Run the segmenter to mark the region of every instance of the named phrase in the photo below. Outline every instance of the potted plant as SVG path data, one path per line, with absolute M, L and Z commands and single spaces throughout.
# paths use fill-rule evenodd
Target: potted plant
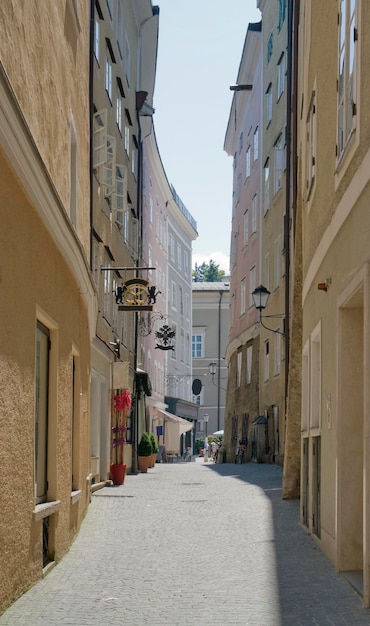
M 143 473 L 147 472 L 151 458 L 152 452 L 152 446 L 148 432 L 144 432 L 138 445 L 138 463 L 139 471 Z
M 131 395 L 129 390 L 118 390 L 113 394 L 112 411 L 112 462 L 110 466 L 110 473 L 113 484 L 118 485 L 123 484 L 126 472 L 126 465 L 124 462 L 124 447 L 126 444 L 126 430 L 127 416 L 131 406 Z
M 154 467 L 156 462 L 156 459 L 158 451 L 158 446 L 154 433 L 150 433 L 150 439 L 152 448 L 152 452 L 151 459 L 150 467 Z

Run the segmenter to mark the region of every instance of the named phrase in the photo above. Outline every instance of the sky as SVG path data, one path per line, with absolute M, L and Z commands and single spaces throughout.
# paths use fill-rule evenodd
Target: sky
M 159 151 L 167 177 L 186 207 L 197 222 L 199 236 L 193 243 L 193 265 L 214 260 L 227 275 L 229 269 L 229 258 L 232 202 L 232 159 L 223 150 L 224 142 L 233 95 L 229 88 L 236 80 L 248 24 L 262 19 L 255 0 L 152 0 L 160 7 L 157 70 L 153 105 L 155 109 L 154 124 Z

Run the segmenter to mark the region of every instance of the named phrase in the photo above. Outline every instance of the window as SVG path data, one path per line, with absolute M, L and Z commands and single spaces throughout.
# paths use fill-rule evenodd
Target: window
M 274 195 L 282 188 L 283 184 L 283 173 L 285 169 L 285 148 L 283 144 L 282 136 L 281 135 L 274 147 Z
M 235 200 L 235 206 L 239 203 L 240 199 L 240 195 L 242 183 L 242 175 L 239 171 L 237 178 L 237 183 L 235 193 L 236 191 Z
M 204 356 L 204 332 L 200 333 L 192 334 L 192 358 L 203 358 Z
M 239 137 L 239 153 L 242 150 L 243 146 L 243 133 L 242 131 Z
M 103 282 L 104 280 L 103 286 L 104 290 L 103 297 L 103 317 L 110 323 L 111 309 L 111 298 L 112 290 L 111 281 L 112 273 L 109 268 L 111 267 L 111 260 L 108 254 L 105 253 L 104 264 L 107 269 L 103 273 Z
M 251 174 L 251 151 L 250 146 L 249 146 L 246 152 L 246 178 L 249 178 Z
M 252 209 L 251 232 L 256 234 L 257 230 L 257 194 L 255 194 L 252 199 Z
M 105 66 L 105 89 L 110 101 L 112 102 L 112 78 L 113 74 L 112 65 L 112 60 L 109 47 L 107 43 L 106 51 Z
M 122 135 L 122 99 L 121 94 L 117 94 L 116 101 L 116 122 L 119 130 Z
M 281 360 L 281 335 L 275 331 L 274 336 L 274 375 L 277 376 L 280 374 Z
M 77 172 L 77 139 L 75 127 L 73 118 L 72 117 L 70 129 L 71 130 L 70 139 L 70 216 L 72 224 L 76 229 L 77 225 L 77 183 L 78 179 Z
M 244 214 L 244 246 L 248 245 L 249 237 L 249 213 L 248 209 L 247 209 Z
M 108 135 L 107 138 L 107 157 L 106 162 L 103 166 L 102 171 L 102 179 L 104 198 L 110 198 L 115 189 L 115 185 L 116 151 L 116 138 Z
M 286 0 L 279 0 L 279 13 L 278 30 L 280 31 L 282 27 L 285 20 L 286 14 Z
M 249 384 L 251 383 L 252 367 L 252 356 L 253 346 L 251 345 L 247 347 L 246 356 L 246 383 Z
M 270 274 L 269 259 L 269 255 L 268 251 L 265 255 L 264 264 L 264 284 L 269 291 L 270 279 Z
M 182 285 L 179 285 L 179 302 L 180 314 L 183 315 L 184 315 L 183 297 L 183 289 Z
M 269 380 L 269 340 L 264 341 L 264 380 L 265 382 Z
M 256 287 L 256 266 L 252 266 L 249 272 L 249 307 L 253 307 L 254 305 L 252 294 Z
M 311 393 L 310 402 L 310 429 L 321 428 L 321 328 L 319 324 L 313 332 L 311 336 L 311 345 L 310 354 L 311 358 L 310 367 L 311 384 L 310 389 Z
M 38 321 L 36 331 L 36 353 L 35 376 L 35 485 L 36 503 L 45 502 L 47 498 L 48 456 L 48 412 L 49 372 L 49 349 L 50 339 L 49 330 Z
M 356 104 L 356 92 L 355 85 L 356 77 L 357 55 L 356 0 L 341 0 L 340 4 L 339 27 L 339 48 L 338 55 L 339 59 L 338 80 L 338 157 L 342 155 L 348 140 L 355 126 Z
M 127 38 L 126 36 L 125 45 L 125 74 L 128 87 L 130 85 L 131 69 L 131 63 L 130 48 L 129 43 Z
M 283 52 L 279 60 L 278 65 L 277 87 L 277 100 L 279 100 L 284 91 L 285 83 L 285 77 L 286 65 L 285 56 L 284 52 Z
M 175 258 L 175 243 L 174 236 L 171 234 L 170 233 L 169 240 L 170 256 L 171 260 L 174 260 Z
M 117 43 L 119 52 L 121 59 L 123 58 L 124 44 L 124 31 L 123 8 L 123 0 L 118 0 L 117 9 Z
M 269 163 L 269 159 L 267 159 L 264 168 L 264 214 L 266 214 L 269 208 L 270 196 L 270 189 L 269 182 L 270 172 Z
M 113 0 L 106 0 L 107 5 L 109 14 L 111 21 L 113 18 L 113 11 L 114 7 L 113 4 Z
M 246 279 L 245 277 L 241 280 L 240 287 L 240 315 L 244 315 L 246 310 Z
M 238 388 L 241 386 L 241 382 L 242 362 L 242 352 L 240 349 L 237 353 L 237 374 L 236 385 Z
M 267 127 L 270 123 L 272 119 L 272 87 L 271 82 L 266 92 L 266 125 Z
M 114 218 L 116 222 L 122 225 L 124 224 L 124 214 L 127 210 L 127 168 L 122 165 L 116 165 L 115 182 L 115 190 L 113 194 L 112 201 L 112 209 L 114 212 Z
M 274 246 L 274 289 L 278 288 L 280 284 L 281 272 L 281 234 L 275 239 Z
M 98 17 L 96 15 L 95 20 L 94 43 L 94 51 L 95 57 L 99 65 L 100 61 L 100 22 Z
M 258 126 L 257 126 L 254 133 L 253 144 L 253 155 L 254 161 L 258 160 L 259 154 L 259 131 Z
M 189 271 L 189 256 L 187 251 L 184 251 L 184 272 L 186 277 Z
M 107 157 L 107 108 L 102 110 L 98 111 L 94 114 L 94 136 L 93 159 L 93 166 L 95 169 L 106 163 Z
M 177 307 L 177 289 L 176 284 L 173 280 L 171 283 L 171 302 L 172 308 L 176 309 Z
M 180 244 L 178 242 L 177 247 L 177 263 L 179 267 L 180 268 L 181 268 L 182 262 L 182 249 Z
M 306 124 L 306 182 L 307 198 L 309 198 L 315 181 L 316 157 L 316 102 L 315 91 L 312 94 L 308 112 Z
M 269 62 L 272 56 L 273 52 L 273 34 L 271 33 L 267 42 L 267 62 Z
M 180 361 L 184 363 L 185 361 L 185 332 L 183 326 L 180 330 L 180 352 L 179 357 Z
M 124 136 L 124 144 L 125 150 L 128 156 L 129 158 L 130 156 L 130 132 L 129 123 L 127 119 L 127 117 L 125 121 Z

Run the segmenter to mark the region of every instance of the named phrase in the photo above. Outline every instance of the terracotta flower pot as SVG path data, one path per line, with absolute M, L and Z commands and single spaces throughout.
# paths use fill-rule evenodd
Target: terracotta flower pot
M 151 458 L 151 456 L 138 456 L 138 467 L 140 472 L 143 473 L 147 473 L 149 465 Z
M 127 467 L 126 464 L 111 464 L 110 467 L 110 471 L 111 479 L 114 485 L 122 485 L 124 482 Z

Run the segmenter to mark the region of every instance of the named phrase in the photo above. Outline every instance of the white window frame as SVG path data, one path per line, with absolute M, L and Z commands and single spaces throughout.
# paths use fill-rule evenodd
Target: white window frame
M 313 91 L 310 102 L 306 123 L 306 187 L 307 199 L 310 198 L 315 181 L 316 169 L 317 147 L 317 126 L 316 103 L 316 93 Z
M 266 91 L 266 125 L 267 127 L 270 123 L 272 119 L 272 84 L 270 83 Z
M 279 332 L 275 332 L 274 335 L 274 376 L 276 376 L 280 375 L 281 367 L 281 335 Z
M 112 98 L 113 88 L 112 84 L 113 78 L 113 66 L 111 57 L 110 52 L 108 46 L 106 47 L 105 66 L 105 90 L 108 96 L 111 103 L 112 103 Z
M 280 285 L 281 276 L 282 272 L 281 271 L 281 258 L 282 254 L 281 243 L 281 233 L 276 238 L 274 242 L 274 289 L 277 289 Z
M 116 96 L 116 122 L 119 130 L 122 135 L 122 120 L 123 106 L 122 97 L 120 93 L 119 92 Z
M 269 379 L 269 354 L 270 352 L 269 339 L 264 340 L 264 380 L 266 383 Z
M 126 34 L 125 41 L 125 74 L 127 85 L 130 86 L 131 74 L 131 59 L 130 46 L 127 35 Z
M 237 353 L 237 368 L 236 387 L 239 388 L 241 387 L 241 383 L 242 365 L 242 350 L 239 350 Z
M 99 18 L 96 14 L 95 16 L 94 29 L 94 52 L 97 63 L 100 65 L 100 22 Z
M 249 145 L 246 151 L 246 178 L 249 178 L 251 174 L 251 148 Z
M 249 211 L 247 208 L 244 213 L 243 220 L 243 236 L 244 234 L 243 242 L 244 246 L 247 246 L 249 241 Z
M 256 287 L 256 267 L 255 265 L 250 268 L 249 275 L 249 307 L 253 307 L 254 303 L 252 294 Z
M 338 57 L 338 103 L 337 126 L 337 158 L 340 159 L 352 134 L 356 127 L 356 106 L 357 98 L 356 89 L 357 67 L 357 20 L 358 2 L 354 0 L 353 4 L 354 6 L 352 14 L 349 12 L 351 5 L 351 0 L 340 0 L 339 7 L 339 33 L 338 40 L 339 44 Z
M 253 143 L 253 155 L 254 161 L 258 160 L 259 156 L 259 127 L 257 126 L 254 132 Z
M 283 51 L 278 62 L 278 67 L 277 65 L 278 70 L 277 79 L 277 102 L 283 94 L 285 87 L 286 62 L 285 54 Z
M 270 167 L 269 158 L 268 158 L 265 163 L 264 168 L 264 214 L 266 214 L 269 209 L 270 205 Z
M 283 174 L 286 168 L 286 157 L 285 148 L 283 142 L 282 136 L 281 135 L 274 148 L 274 195 L 283 187 Z
M 257 207 L 258 207 L 257 203 L 258 197 L 255 193 L 252 199 L 252 205 L 251 226 L 251 230 L 252 234 L 257 232 Z
M 112 198 L 112 209 L 114 213 L 114 217 L 116 222 L 123 226 L 124 224 L 124 215 L 127 210 L 127 167 L 123 165 L 116 164 L 115 185 L 115 189 Z
M 252 363 L 253 349 L 253 345 L 248 345 L 246 351 L 246 384 L 250 384 L 251 383 L 252 373 Z
M 240 283 L 240 316 L 241 316 L 245 315 L 246 309 L 246 277 L 243 277 Z
M 192 359 L 204 358 L 205 354 L 205 331 L 203 330 L 193 329 L 192 334 Z
M 107 160 L 107 109 L 103 109 L 98 111 L 94 115 L 94 128 L 93 135 L 94 133 L 93 144 L 94 142 L 93 151 L 93 167 L 97 168 L 103 165 Z

